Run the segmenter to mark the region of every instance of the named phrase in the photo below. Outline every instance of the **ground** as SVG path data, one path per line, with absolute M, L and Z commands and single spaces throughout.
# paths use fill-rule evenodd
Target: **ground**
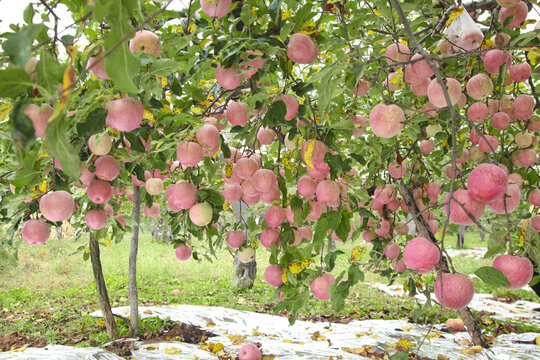
M 44 246 L 32 247 L 23 244 L 19 250 L 19 261 L 3 267 L 0 285 L 0 345 L 4 351 L 9 344 L 36 346 L 43 343 L 84 346 L 97 346 L 108 342 L 102 321 L 87 315 L 97 309 L 97 299 L 89 262 L 83 260 L 83 252 L 73 254 L 78 248 L 86 246 L 86 239 L 65 238 L 59 241 L 51 239 Z M 259 271 L 253 290 L 239 290 L 231 287 L 232 255 L 224 250 L 217 252 L 219 260 L 178 262 L 174 256 L 173 246 L 152 241 L 148 234 L 143 234 L 140 246 L 138 276 L 140 304 L 148 305 L 188 304 L 225 307 L 233 309 L 271 313 L 272 304 L 276 301 L 274 289 L 263 281 L 263 270 L 267 265 L 267 249 L 259 248 L 257 257 Z M 434 319 L 436 323 L 443 323 L 448 318 L 457 316 L 456 312 L 444 310 L 438 318 L 439 307 L 434 307 L 422 313 L 417 311 L 418 305 L 409 297 L 392 297 L 365 283 L 355 287 L 345 309 L 339 313 L 334 313 L 328 302 L 312 301 L 299 318 L 312 321 L 328 321 L 345 323 L 360 319 L 406 319 L 420 323 L 427 323 Z M 102 246 L 102 256 L 105 275 L 113 307 L 128 305 L 127 290 L 127 271 L 129 240 L 110 246 Z M 484 314 L 481 318 L 485 329 L 492 335 L 509 332 L 540 331 L 536 325 L 518 321 L 499 321 Z M 535 302 L 539 301 L 535 294 L 526 290 L 512 291 L 492 288 L 474 279 L 477 292 L 490 293 L 505 301 L 519 299 Z M 459 272 L 470 273 L 477 267 L 492 264 L 490 259 L 456 257 L 454 264 Z M 143 332 L 164 332 L 171 324 L 150 318 L 141 321 Z M 470 249 L 485 246 L 473 232 L 466 237 L 466 244 Z M 366 273 L 367 282 L 385 283 L 384 279 L 373 273 Z M 345 268 L 347 258 L 338 259 L 336 273 Z M 126 335 L 128 330 L 123 321 L 118 321 L 121 335 Z M 8 255 L 0 253 L 0 263 L 9 264 Z M 349 252 L 357 243 L 342 245 Z M 174 289 L 181 291 L 178 296 L 171 295 Z M 455 239 L 449 238 L 447 244 L 455 244 Z M 398 279 L 395 284 L 401 285 L 403 281 Z

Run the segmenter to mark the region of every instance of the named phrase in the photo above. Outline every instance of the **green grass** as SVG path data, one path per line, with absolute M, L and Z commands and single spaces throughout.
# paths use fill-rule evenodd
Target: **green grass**
M 90 263 L 82 259 L 82 253 L 69 256 L 87 240 L 82 239 L 76 240 L 49 240 L 44 246 L 32 247 L 24 244 L 19 248 L 19 263 L 12 262 L 0 271 L 0 336 L 17 330 L 28 336 L 45 338 L 49 343 L 89 345 L 92 340 L 101 343 L 108 341 L 101 320 L 87 315 L 98 308 L 96 292 Z M 227 307 L 235 309 L 268 312 L 276 301 L 274 288 L 264 282 L 263 274 L 268 262 L 268 251 L 261 247 L 258 251 L 258 273 L 253 289 L 237 289 L 232 286 L 232 255 L 227 250 L 218 250 L 217 257 L 213 262 L 190 260 L 181 263 L 175 258 L 173 246 L 152 241 L 148 234 L 143 233 L 140 241 L 138 263 L 139 300 L 141 305 L 164 304 L 190 304 Z M 437 319 L 439 307 L 423 307 L 408 297 L 392 297 L 365 284 L 359 284 L 352 289 L 344 309 L 337 314 L 328 302 L 317 301 L 313 298 L 301 313 L 301 317 L 329 314 L 357 318 L 409 319 L 424 323 Z M 101 246 L 101 254 L 104 271 L 112 306 L 124 306 L 129 304 L 127 282 L 129 236 L 124 241 L 111 247 Z M 491 264 L 491 260 L 464 258 L 454 258 L 454 265 L 459 272 L 470 273 L 478 267 Z M 532 301 L 538 301 L 535 295 L 525 291 L 510 291 L 492 288 L 474 279 L 477 291 L 501 294 L 510 293 Z M 347 268 L 348 254 L 357 243 L 340 245 L 347 254 L 338 258 L 334 274 Z M 366 273 L 366 281 L 388 282 L 377 273 Z M 438 321 L 444 321 L 449 317 L 456 317 L 458 313 L 444 309 Z M 146 320 L 142 328 L 151 329 L 157 320 Z M 122 321 L 118 321 L 121 335 L 128 332 Z M 472 245 L 480 241 L 466 234 L 466 245 L 470 237 Z M 455 243 L 455 238 L 448 237 L 447 247 Z M 403 285 L 406 279 L 397 277 L 396 284 Z M 181 291 L 179 296 L 171 295 L 174 289 Z

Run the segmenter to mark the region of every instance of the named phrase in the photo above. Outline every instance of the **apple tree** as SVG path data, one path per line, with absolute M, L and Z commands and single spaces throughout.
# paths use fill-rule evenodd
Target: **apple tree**
M 443 1 L 399 1 L 221 0 L 188 2 L 128 0 L 62 0 L 31 5 L 24 10 L 25 24 L 12 24 L 12 32 L 3 34 L 0 85 L 4 131 L 11 135 L 2 139 L 2 215 L 30 244 L 44 243 L 50 225 L 69 220 L 76 228 L 90 233 L 91 243 L 122 239 L 125 228 L 133 228 L 131 272 L 135 270 L 140 205 L 146 217 L 164 216 L 172 229 L 178 259 L 210 257 L 218 246 L 231 246 L 246 263 L 254 258 L 256 248 L 271 259 L 263 276 L 276 290 L 277 310 L 285 309 L 296 315 L 313 295 L 340 310 L 352 286 L 361 281 L 367 269 L 391 278 L 404 277 L 411 293 L 428 272 L 436 272 L 435 284 L 426 284 L 443 306 L 459 311 L 476 345 L 486 343 L 467 306 L 475 292 L 470 278 L 457 273 L 445 248 L 445 235 L 461 226 L 476 225 L 488 234 L 488 257 L 497 256 L 492 267 L 479 268 L 476 274 L 490 284 L 512 288 L 524 287 L 533 278 L 533 261 L 539 263 L 540 193 L 538 186 L 538 98 L 535 90 L 539 39 L 531 23 L 533 4 L 526 1 L 471 1 L 458 7 Z M 65 29 L 58 28 L 57 8 L 66 7 L 74 22 Z M 332 274 L 337 257 L 348 257 L 350 265 L 346 272 Z M 367 255 L 360 244 L 347 252 L 341 242 L 369 243 Z M 232 210 L 238 203 L 251 209 L 247 219 Z

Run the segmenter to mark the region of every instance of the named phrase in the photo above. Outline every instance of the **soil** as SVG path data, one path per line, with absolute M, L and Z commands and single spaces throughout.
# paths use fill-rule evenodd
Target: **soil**
M 521 299 L 519 297 L 515 295 L 504 294 L 502 295 L 493 295 L 493 300 L 500 302 L 507 303 L 513 303 Z
M 110 343 L 102 348 L 117 355 L 122 357 L 129 358 L 131 357 L 132 353 L 133 350 L 137 350 L 138 349 L 133 341 L 124 341 L 121 340 Z
M 163 330 L 153 333 L 145 333 L 140 335 L 139 339 L 143 344 L 167 342 L 170 341 L 175 341 L 193 344 L 198 344 L 208 339 L 217 335 L 194 326 L 180 323 L 172 323 L 170 324 L 165 324 Z M 130 359 L 133 351 L 138 349 L 134 341 L 130 340 L 118 340 L 102 347 L 103 349 L 125 358 Z
M 8 351 L 20 348 L 26 345 L 29 347 L 44 348 L 47 344 L 46 340 L 37 338 L 29 338 L 25 336 L 18 332 L 15 332 L 1 336 L 0 337 L 0 352 Z
M 169 325 L 171 326 L 164 330 L 154 333 L 146 333 L 141 335 L 139 339 L 143 341 L 143 344 L 171 341 L 176 341 L 193 344 L 197 344 L 217 335 L 213 333 L 191 325 L 177 323 Z

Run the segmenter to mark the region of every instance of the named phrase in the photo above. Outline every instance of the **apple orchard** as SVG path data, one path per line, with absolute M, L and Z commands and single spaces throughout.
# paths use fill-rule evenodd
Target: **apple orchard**
M 182 11 L 168 9 L 171 1 L 120 0 L 62 0 L 29 5 L 24 11 L 25 24 L 11 25 L 13 32 L 3 33 L 0 85 L 2 124 L 2 182 L 1 215 L 15 235 L 3 245 L 14 247 L 19 233 L 31 246 L 45 243 L 52 227 L 67 222 L 90 237 L 90 250 L 99 293 L 99 243 L 132 233 L 130 271 L 135 270 L 140 207 L 143 217 L 160 218 L 171 228 L 177 259 L 210 257 L 215 247 L 238 249 L 237 257 L 247 264 L 257 255 L 270 257 L 270 267 L 261 270 L 279 299 L 276 308 L 296 315 L 312 295 L 341 309 L 351 287 L 363 280 L 364 271 L 371 270 L 409 284 L 409 292 L 431 272 L 436 281 L 424 284 L 444 307 L 458 310 L 476 344 L 486 344 L 467 306 L 475 291 L 470 278 L 456 272 L 445 249 L 445 235 L 462 225 L 484 230 L 493 267 L 482 267 L 475 273 L 487 283 L 513 289 L 527 286 L 540 259 L 540 190 L 538 186 L 538 99 L 535 87 L 539 75 L 540 33 L 533 26 L 539 10 L 526 0 L 469 1 L 459 6 L 443 1 L 392 1 L 191 0 Z M 74 19 L 67 30 L 53 25 L 59 21 L 53 6 L 65 5 Z M 342 273 L 333 272 L 337 257 L 348 258 L 350 268 Z M 339 249 L 346 241 L 359 244 L 351 252 Z M 245 214 L 234 213 L 233 207 L 240 202 Z M 136 285 L 130 284 L 130 295 L 136 300 Z M 40 21 L 49 18 L 50 28 Z

